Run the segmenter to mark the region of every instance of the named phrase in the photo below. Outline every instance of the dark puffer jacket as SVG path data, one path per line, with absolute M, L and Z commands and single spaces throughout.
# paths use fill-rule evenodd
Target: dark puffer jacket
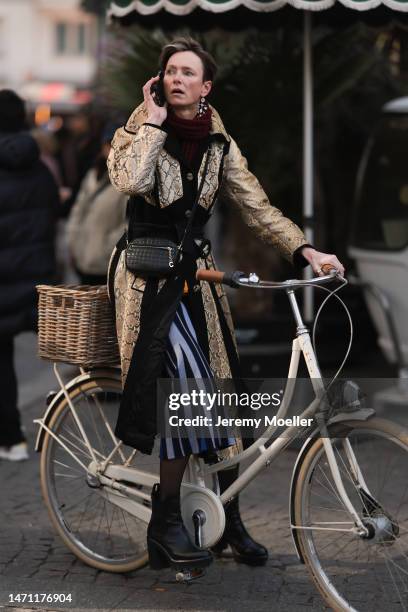
M 11 336 L 25 330 L 36 329 L 37 298 L 35 285 L 41 283 L 55 283 L 56 269 L 54 245 L 55 235 L 55 222 L 58 210 L 59 199 L 57 186 L 50 172 L 41 161 L 37 144 L 28 133 L 20 132 L 9 134 L 0 134 L 0 342 L 2 336 Z

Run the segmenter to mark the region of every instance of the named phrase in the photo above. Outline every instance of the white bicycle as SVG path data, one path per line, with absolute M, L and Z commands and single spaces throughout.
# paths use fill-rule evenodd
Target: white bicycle
M 221 538 L 225 525 L 224 505 L 240 492 L 296 438 L 307 435 L 294 467 L 290 495 L 290 527 L 299 560 L 304 563 L 327 604 L 336 610 L 408 610 L 408 431 L 389 421 L 376 418 L 373 410 L 361 406 L 357 399 L 352 406 L 333 405 L 328 399 L 328 385 L 324 383 L 310 335 L 302 320 L 295 292 L 306 285 L 322 286 L 336 279 L 334 272 L 308 281 L 290 280 L 279 283 L 259 280 L 255 274 L 234 273 L 228 276 L 220 272 L 199 270 L 197 280 L 219 282 L 241 287 L 286 291 L 297 327 L 284 395 L 276 417 L 286 417 L 293 397 L 300 358 L 303 354 L 313 388 L 314 399 L 300 414 L 301 418 L 314 418 L 315 427 L 290 426 L 276 438 L 277 427 L 270 425 L 250 447 L 233 457 L 210 465 L 192 456 L 182 486 L 182 516 L 191 536 L 200 547 L 211 547 Z M 36 421 L 40 427 L 36 447 L 41 453 L 41 486 L 46 505 L 55 528 L 69 549 L 85 563 L 105 571 L 128 572 L 147 564 L 146 531 L 151 512 L 150 494 L 153 484 L 158 481 L 158 452 L 149 457 L 123 445 L 113 434 L 121 393 L 120 371 L 114 368 L 84 371 L 65 385 L 55 364 L 53 365 L 61 390 L 53 396 L 43 417 Z M 237 480 L 220 496 L 217 475 L 219 470 L 239 463 L 244 459 L 251 461 Z M 193 576 L 187 573 L 180 578 L 189 579 Z

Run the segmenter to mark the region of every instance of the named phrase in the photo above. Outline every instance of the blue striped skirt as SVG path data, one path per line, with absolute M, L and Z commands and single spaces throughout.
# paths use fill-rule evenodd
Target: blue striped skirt
M 196 332 L 185 304 L 181 300 L 170 329 L 166 347 L 165 364 L 166 371 L 169 377 L 180 379 L 181 383 L 181 390 L 184 391 L 182 383 L 183 379 L 200 379 L 200 385 L 205 383 L 205 391 L 210 392 L 216 392 L 213 373 L 207 360 L 198 342 Z M 188 428 L 188 438 L 182 436 L 175 431 L 172 432 L 172 437 L 161 438 L 160 459 L 170 459 L 182 457 L 191 454 L 203 454 L 216 451 L 235 444 L 235 437 L 220 437 L 220 433 L 215 426 L 209 425 L 205 430 L 205 435 L 198 436 L 194 427 Z M 185 391 L 188 392 L 187 383 Z

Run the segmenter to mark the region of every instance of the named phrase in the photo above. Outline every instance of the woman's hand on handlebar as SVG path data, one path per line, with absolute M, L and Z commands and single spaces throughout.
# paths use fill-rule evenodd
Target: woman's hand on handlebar
M 311 247 L 304 247 L 301 251 L 301 253 L 306 260 L 310 263 L 315 274 L 319 276 L 323 276 L 329 273 L 330 268 L 335 268 L 341 276 L 344 276 L 345 271 L 344 267 L 335 255 L 320 252 Z
M 151 86 L 159 80 L 159 76 L 155 76 L 148 80 L 143 87 L 143 93 L 145 105 L 148 113 L 147 122 L 156 125 L 161 126 L 167 117 L 167 103 L 162 106 L 157 105 L 155 101 L 151 92 Z

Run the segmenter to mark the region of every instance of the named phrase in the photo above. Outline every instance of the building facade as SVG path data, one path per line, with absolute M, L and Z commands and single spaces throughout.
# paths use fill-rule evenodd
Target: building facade
M 83 11 L 80 7 L 80 0 L 0 0 L 0 86 L 20 90 L 30 83 L 36 82 L 45 84 L 55 82 L 80 87 L 90 86 L 94 78 L 97 65 L 97 40 L 98 26 L 96 17 Z

